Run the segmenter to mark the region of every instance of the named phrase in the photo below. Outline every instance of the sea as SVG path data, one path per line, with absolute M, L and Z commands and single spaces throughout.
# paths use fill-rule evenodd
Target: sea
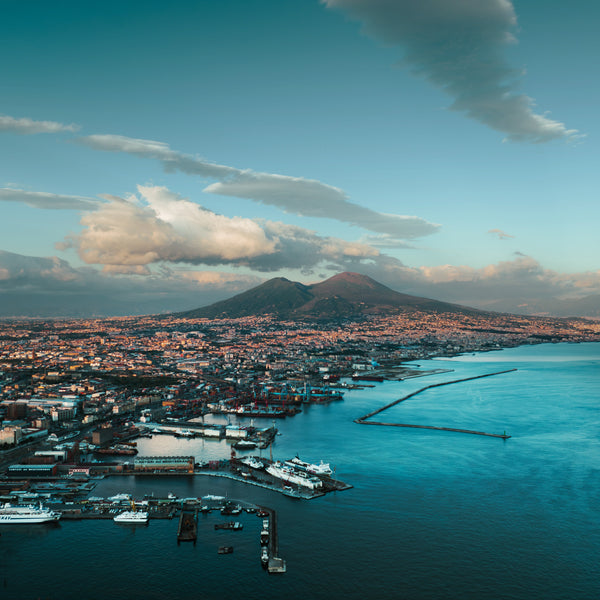
M 243 531 L 214 531 L 219 514 L 201 515 L 197 544 L 176 542 L 177 520 L 151 520 L 147 527 L 117 525 L 111 521 L 62 521 L 54 525 L 0 526 L 0 596 L 1 600 L 212 599 L 224 600 L 315 599 L 515 599 L 571 600 L 600 598 L 600 343 L 558 344 L 528 346 L 417 362 L 420 373 L 442 368 L 444 372 L 347 391 L 343 401 L 305 407 L 300 415 L 275 422 L 281 434 L 263 455 L 286 460 L 298 454 L 303 460 L 328 462 L 335 467 L 335 477 L 353 485 L 352 489 L 309 500 L 292 499 L 272 491 L 214 477 L 112 477 L 101 480 L 92 494 L 97 497 L 118 494 L 195 497 L 212 494 L 268 506 L 277 511 L 280 556 L 287 562 L 286 574 L 269 574 L 261 568 L 259 538 L 261 520 L 251 513 L 239 515 Z M 139 441 L 140 455 L 194 455 L 197 461 L 230 457 L 230 444 L 220 441 L 157 436 Z M 376 416 L 376 420 L 467 429 L 511 435 L 506 439 L 435 430 L 359 425 L 354 419 L 426 385 L 515 368 L 509 373 L 428 389 Z M 219 555 L 216 549 L 224 544 L 234 546 L 233 554 Z

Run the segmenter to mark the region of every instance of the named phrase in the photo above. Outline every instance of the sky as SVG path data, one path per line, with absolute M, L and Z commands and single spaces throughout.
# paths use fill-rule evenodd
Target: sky
M 600 208 L 596 183 L 600 153 L 598 6 L 590 2 L 481 0 L 199 0 L 156 1 L 0 0 L 0 73 L 0 316 L 80 316 L 153 313 L 192 309 L 233 295 L 276 276 L 311 284 L 345 270 L 363 273 L 398 291 L 487 309 L 534 314 L 600 315 Z

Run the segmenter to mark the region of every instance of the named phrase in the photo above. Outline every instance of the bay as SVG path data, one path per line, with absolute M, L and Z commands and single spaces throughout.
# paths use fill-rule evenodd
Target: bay
M 57 525 L 0 528 L 0 597 L 4 599 L 206 598 L 286 598 L 526 599 L 586 599 L 600 596 L 600 528 L 598 524 L 600 436 L 600 343 L 524 346 L 495 352 L 418 362 L 421 370 L 452 369 L 448 372 L 346 392 L 344 401 L 304 408 L 302 414 L 275 423 L 281 432 L 272 448 L 273 458 L 284 459 L 297 455 L 314 463 L 322 459 L 336 467 L 336 477 L 355 486 L 350 490 L 309 501 L 294 500 L 271 491 L 213 477 L 113 477 L 102 480 L 92 494 L 106 496 L 121 492 L 166 496 L 170 491 L 181 497 L 217 494 L 273 507 L 278 513 L 280 555 L 288 562 L 286 575 L 269 575 L 260 568 L 259 519 L 250 514 L 242 514 L 243 532 L 215 532 L 216 514 L 201 517 L 198 544 L 176 544 L 177 520 L 154 520 L 145 528 L 120 527 L 111 521 L 62 521 Z M 515 372 L 429 389 L 379 415 L 384 421 L 460 428 L 512 435 L 509 440 L 432 430 L 357 425 L 355 418 L 427 385 L 513 368 Z M 224 442 L 156 437 L 138 442 L 141 455 L 194 455 L 198 461 L 229 457 L 230 446 Z M 216 554 L 219 545 L 234 545 L 233 555 Z

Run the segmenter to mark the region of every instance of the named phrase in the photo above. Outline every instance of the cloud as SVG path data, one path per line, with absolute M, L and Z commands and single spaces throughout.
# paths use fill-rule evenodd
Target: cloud
M 0 317 L 15 316 L 32 316 L 47 317 L 56 316 L 83 317 L 117 315 L 150 314 L 191 309 L 223 299 L 261 283 L 262 279 L 253 275 L 204 271 L 163 269 L 157 274 L 141 277 L 127 274 L 118 276 L 105 274 L 91 267 L 74 268 L 68 262 L 56 257 L 35 257 L 16 254 L 0 250 Z
M 159 160 L 167 171 L 177 171 L 218 181 L 207 186 L 204 191 L 209 193 L 244 198 L 280 208 L 286 212 L 304 216 L 333 219 L 388 236 L 388 242 L 411 239 L 431 234 L 438 230 L 439 226 L 416 216 L 406 216 L 380 213 L 350 201 L 343 190 L 314 180 L 275 174 L 257 172 L 211 163 L 200 158 L 173 151 L 167 144 L 150 140 L 134 139 L 116 135 L 93 135 L 79 138 L 78 142 L 97 150 L 128 153 L 139 157 Z
M 20 202 L 32 207 L 46 209 L 63 209 L 86 210 L 95 209 L 98 205 L 100 201 L 84 197 L 63 195 L 41 192 L 32 192 L 19 189 L 5 188 L 0 188 L 0 201 L 15 202 Z
M 260 271 L 272 271 L 284 268 L 310 268 L 324 261 L 358 261 L 378 255 L 377 250 L 364 244 L 320 236 L 303 228 L 276 222 L 219 215 L 175 194 L 164 187 L 138 186 L 139 197 L 133 196 L 127 199 L 106 196 L 107 202 L 82 216 L 83 232 L 68 239 L 58 248 L 75 247 L 81 259 L 90 264 L 103 264 L 107 272 L 147 272 L 142 267 L 159 263 L 176 263 L 247 266 Z
M 556 305 L 557 301 L 576 300 L 600 294 L 600 271 L 576 273 L 561 273 L 545 268 L 534 258 L 521 255 L 511 261 L 505 261 L 479 268 L 451 265 L 442 265 L 430 267 L 408 267 L 390 257 L 380 256 L 377 261 L 361 271 L 394 289 L 406 293 L 491 310 L 521 313 L 534 313 L 533 307 Z
M 226 298 L 262 283 L 265 279 L 247 274 L 164 266 L 157 270 L 147 269 L 145 276 L 116 269 L 107 274 L 89 266 L 74 268 L 68 262 L 56 257 L 31 257 L 0 251 L 0 316 L 81 316 L 126 315 L 181 311 L 198 307 Z M 353 270 L 367 274 L 398 291 L 490 310 L 530 314 L 545 312 L 568 315 L 585 314 L 600 316 L 600 271 L 564 274 L 543 268 L 534 258 L 526 257 L 476 269 L 464 266 L 408 267 L 392 257 L 379 255 L 353 265 L 351 257 L 334 262 L 317 271 L 307 270 L 306 277 L 323 279 L 340 270 Z
M 36 121 L 29 118 L 18 118 L 0 115 L 0 132 L 6 132 L 24 135 L 47 133 L 74 132 L 78 131 L 80 127 L 75 124 L 66 125 L 58 122 L 50 121 Z
M 500 240 L 504 240 L 514 238 L 514 236 L 507 233 L 499 229 L 492 229 L 488 231 L 489 234 L 496 235 Z
M 463 112 L 469 117 L 505 134 L 507 140 L 534 143 L 547 142 L 554 139 L 578 137 L 576 130 L 567 129 L 564 124 L 533 112 L 534 100 L 517 91 L 522 73 L 508 66 L 503 56 L 503 48 L 516 41 L 513 34 L 518 23 L 511 0 L 320 0 L 329 8 L 345 10 L 353 19 L 361 21 L 365 33 L 389 46 L 398 46 L 404 50 L 403 63 L 453 98 L 452 110 Z

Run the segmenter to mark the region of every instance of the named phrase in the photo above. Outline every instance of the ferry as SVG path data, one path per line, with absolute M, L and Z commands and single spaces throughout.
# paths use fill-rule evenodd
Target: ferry
M 309 463 L 301 460 L 297 455 L 289 461 L 285 461 L 285 465 L 297 469 L 316 475 L 324 475 L 328 476 L 332 475 L 333 471 L 330 467 L 329 463 L 325 463 L 321 460 L 319 465 Z
M 119 523 L 144 524 L 148 522 L 148 513 L 143 511 L 138 511 L 132 510 L 130 511 L 125 511 L 117 515 L 113 519 L 113 521 Z
M 0 507 L 0 523 L 26 523 L 30 524 L 57 521 L 61 518 L 61 513 L 43 507 L 41 502 L 38 507 L 32 505 L 26 506 L 14 506 L 8 503 L 6 503 Z
M 315 477 L 301 471 L 297 471 L 294 469 L 279 462 L 275 462 L 266 468 L 266 472 L 279 479 L 305 487 L 312 489 L 321 488 L 323 484 L 319 478 Z

